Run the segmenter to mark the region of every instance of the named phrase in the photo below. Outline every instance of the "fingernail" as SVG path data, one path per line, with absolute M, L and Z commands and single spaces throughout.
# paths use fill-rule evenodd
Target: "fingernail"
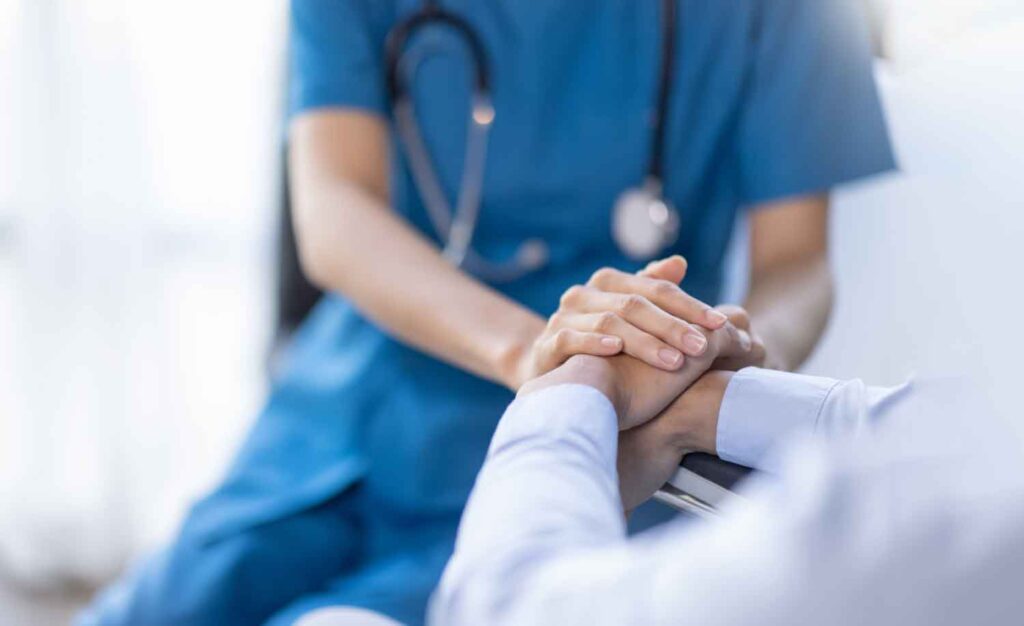
M 701 333 L 689 333 L 683 340 L 683 347 L 687 353 L 693 356 L 697 356 L 703 353 L 707 346 L 707 340 Z
M 603 337 L 600 341 L 602 345 L 608 348 L 618 348 L 620 345 L 620 338 L 612 336 L 606 336 L 608 337 Z
M 714 325 L 719 326 L 727 322 L 728 318 L 725 314 L 717 310 L 713 309 L 709 309 L 705 315 L 708 322 Z
M 741 346 L 744 351 L 749 351 L 752 347 L 752 341 L 750 335 L 746 331 L 742 330 L 738 330 L 738 335 L 739 341 Z
M 666 364 L 670 366 L 676 366 L 681 362 L 683 355 L 678 351 L 670 349 L 661 349 L 658 353 L 659 358 Z

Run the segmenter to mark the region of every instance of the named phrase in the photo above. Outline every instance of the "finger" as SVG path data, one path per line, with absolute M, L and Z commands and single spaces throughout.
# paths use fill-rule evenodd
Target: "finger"
M 666 280 L 675 284 L 680 284 L 685 277 L 688 268 L 688 264 L 684 257 L 677 255 L 664 259 L 656 260 L 651 262 L 642 270 L 637 274 L 656 279 Z
M 621 352 L 623 347 L 623 342 L 619 337 L 605 334 L 584 331 L 563 327 L 544 340 L 542 361 L 545 365 L 546 370 L 554 369 L 574 355 L 584 354 L 596 356 L 612 356 Z
M 542 371 L 549 372 L 563 364 L 575 354 L 590 354 L 595 357 L 611 357 L 623 351 L 623 340 L 614 336 L 577 330 L 565 327 L 564 322 L 560 329 L 541 338 L 539 343 L 535 349 L 538 355 L 537 361 Z
M 590 288 L 576 304 L 580 313 L 599 313 L 609 311 L 615 313 L 641 331 L 654 336 L 684 353 L 691 356 L 698 356 L 704 353 L 707 347 L 707 340 L 699 329 L 676 317 L 668 314 L 642 295 L 607 292 Z
M 719 328 L 728 321 L 725 315 L 688 294 L 677 285 L 669 281 L 630 274 L 609 268 L 603 268 L 594 274 L 588 285 L 603 291 L 643 295 L 664 311 L 687 322 L 698 324 L 710 330 Z
M 750 318 L 748 312 L 741 306 L 729 304 L 721 304 L 715 308 L 726 316 L 731 323 L 738 328 L 750 332 L 751 326 Z
M 595 313 L 578 316 L 580 320 L 590 332 L 619 337 L 623 342 L 623 352 L 659 369 L 674 371 L 683 365 L 684 359 L 682 352 L 665 342 L 637 328 L 616 314 L 607 312 Z
M 764 367 L 767 355 L 763 340 L 754 333 L 750 333 L 752 342 L 752 346 L 749 352 L 739 357 L 725 357 L 715 360 L 713 367 L 715 369 L 735 371 L 751 366 L 756 367 Z
M 707 336 L 709 348 L 704 357 L 709 358 L 725 359 L 732 358 L 745 358 L 751 351 L 753 343 L 749 333 L 729 323 L 719 329 L 709 332 Z

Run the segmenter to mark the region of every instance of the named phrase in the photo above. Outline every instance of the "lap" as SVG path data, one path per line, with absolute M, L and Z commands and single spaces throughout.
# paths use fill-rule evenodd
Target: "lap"
M 338 577 L 318 593 L 303 597 L 276 614 L 265 626 L 291 626 L 303 623 L 302 619 L 332 607 L 344 607 L 368 610 L 408 626 L 423 625 L 428 600 L 440 577 L 452 549 L 451 542 L 442 539 L 416 549 L 402 552 L 366 563 L 350 576 Z
M 323 584 L 358 566 L 363 537 L 358 511 L 357 489 L 351 489 L 320 505 L 301 512 L 211 540 L 188 533 L 188 524 L 171 545 L 143 562 L 119 582 L 102 594 L 78 619 L 79 626 L 191 624 L 197 626 L 208 624 L 261 623 L 294 599 L 323 588 Z

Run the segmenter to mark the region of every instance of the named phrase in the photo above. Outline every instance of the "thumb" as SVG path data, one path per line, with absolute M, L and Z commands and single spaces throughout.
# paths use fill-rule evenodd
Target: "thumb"
M 641 276 L 656 279 L 666 280 L 675 284 L 681 283 L 686 274 L 688 265 L 684 257 L 676 255 L 667 258 L 653 261 L 637 274 Z

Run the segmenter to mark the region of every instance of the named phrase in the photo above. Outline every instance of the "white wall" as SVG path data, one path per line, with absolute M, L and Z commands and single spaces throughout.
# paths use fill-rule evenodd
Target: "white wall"
M 100 580 L 176 525 L 186 501 L 214 479 L 261 400 L 264 359 L 270 325 L 271 227 L 275 217 L 287 3 L 280 0 L 229 2 L 134 0 L 0 0 L 0 567 L 27 582 L 51 583 L 66 578 Z
M 997 405 L 1024 430 L 1024 420 L 1014 406 L 1015 384 L 1024 342 L 1019 317 L 1024 305 L 1024 114 L 1024 2 L 1014 16 L 1004 12 L 1002 20 L 985 20 L 947 40 L 942 40 L 882 68 L 881 82 L 903 173 L 886 181 L 840 194 L 833 224 L 834 257 L 839 283 L 837 312 L 823 344 L 806 370 L 845 377 L 860 376 L 872 382 L 893 383 L 913 372 L 941 376 L 968 371 L 983 380 Z

